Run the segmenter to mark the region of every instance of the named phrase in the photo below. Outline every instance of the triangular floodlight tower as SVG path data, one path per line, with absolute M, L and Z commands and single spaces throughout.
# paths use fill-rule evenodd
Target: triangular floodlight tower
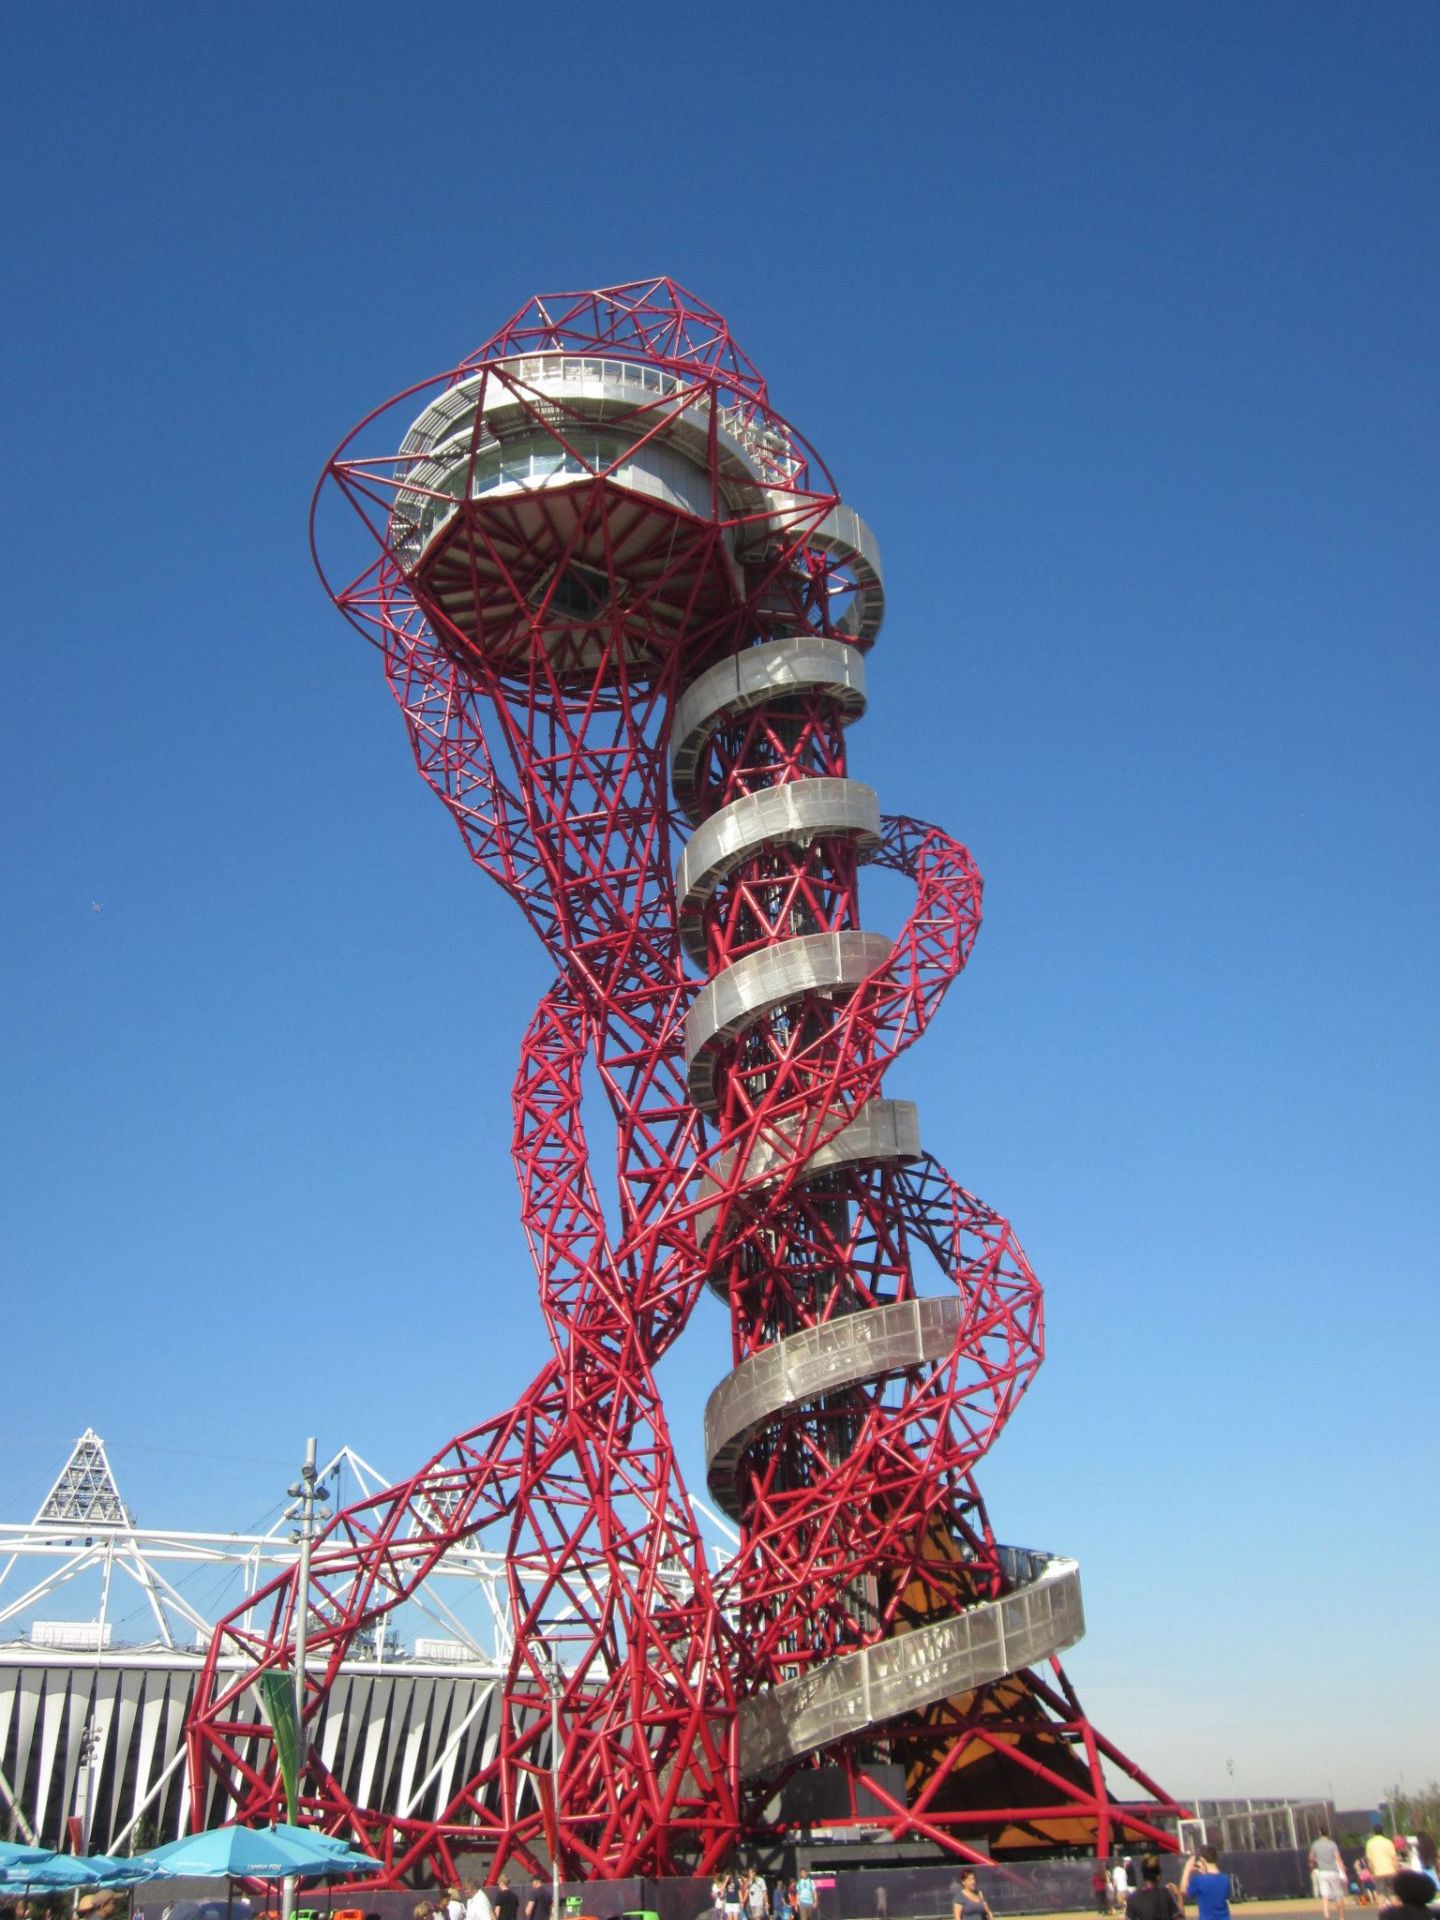
M 36 1523 L 61 1522 L 81 1524 L 88 1528 L 132 1526 L 132 1518 L 121 1498 L 102 1438 L 87 1426 L 34 1518 Z
M 164 1645 L 174 1647 L 175 1639 L 166 1607 L 167 1598 L 189 1624 L 203 1627 L 204 1621 L 152 1567 L 132 1515 L 123 1500 L 101 1436 L 88 1426 L 76 1443 L 45 1499 L 0 1573 L 2 1586 L 22 1552 L 52 1545 L 69 1551 L 69 1557 L 0 1611 L 1 1624 L 89 1569 L 101 1571 L 101 1594 L 96 1622 L 97 1646 L 103 1648 L 113 1573 L 118 1566 L 141 1587 Z M 84 1533 L 83 1540 L 59 1537 L 57 1529 Z

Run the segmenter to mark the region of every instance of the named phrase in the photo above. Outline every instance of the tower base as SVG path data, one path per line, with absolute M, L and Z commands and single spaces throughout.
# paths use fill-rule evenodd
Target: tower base
M 1058 1659 L 933 1706 L 835 1758 L 832 1751 L 820 1765 L 798 1765 L 771 1787 L 765 1806 L 752 1809 L 752 1831 L 778 1841 L 799 1841 L 821 1830 L 839 1842 L 848 1831 L 891 1844 L 926 1842 L 947 1856 L 978 1861 L 1035 1858 L 1073 1850 L 1104 1857 L 1113 1850 L 1173 1852 L 1178 1844 L 1172 1824 L 1188 1812 L 1091 1725 Z

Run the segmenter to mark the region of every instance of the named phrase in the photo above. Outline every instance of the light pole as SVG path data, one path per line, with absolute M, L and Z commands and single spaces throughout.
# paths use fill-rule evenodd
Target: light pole
M 307 1741 L 305 1717 L 305 1666 L 309 1612 L 308 1589 L 317 1505 L 328 1504 L 329 1491 L 317 1481 L 317 1441 L 312 1437 L 307 1439 L 300 1479 L 287 1490 L 293 1504 L 283 1517 L 298 1522 L 291 1535 L 292 1542 L 299 1545 L 299 1555 L 295 1625 L 294 1687 L 296 1726 L 296 1757 L 297 1781 L 303 1774 Z
M 317 1481 L 317 1439 L 309 1437 L 299 1481 L 287 1489 L 292 1503 L 283 1517 L 297 1522 L 290 1537 L 299 1547 L 295 1616 L 294 1688 L 296 1804 L 289 1810 L 298 1825 L 307 1742 L 305 1714 L 305 1668 L 307 1645 L 311 1551 L 315 1532 L 316 1507 L 329 1503 L 329 1491 Z M 293 1911 L 296 1882 L 293 1876 L 285 1878 L 282 1889 L 282 1915 L 288 1920 Z
M 563 1688 L 562 1675 L 554 1653 L 548 1642 L 542 1639 L 537 1642 L 537 1662 L 544 1678 L 550 1701 L 550 1773 L 553 1825 L 551 1905 L 550 1920 L 560 1920 L 560 1854 L 561 1785 L 560 1706 Z

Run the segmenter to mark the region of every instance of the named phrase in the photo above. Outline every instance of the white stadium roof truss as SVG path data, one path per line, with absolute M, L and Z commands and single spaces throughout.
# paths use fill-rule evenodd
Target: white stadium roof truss
M 66 1819 L 80 1814 L 92 1848 L 123 1848 L 143 1821 L 163 1838 L 186 1830 L 190 1811 L 183 1731 L 191 1694 L 216 1622 L 298 1560 L 288 1512 L 263 1532 L 230 1533 L 142 1527 L 123 1500 L 101 1436 L 86 1429 L 30 1523 L 0 1523 L 0 1825 L 57 1845 Z M 314 1736 L 329 1768 L 408 1814 L 445 1801 L 470 1772 L 476 1751 L 493 1738 L 499 1679 L 513 1650 L 505 1560 L 500 1554 L 461 1544 L 447 1552 L 400 1616 L 355 1645 Z M 346 1445 L 320 1468 L 319 1483 L 346 1482 L 346 1500 L 365 1498 L 390 1486 L 389 1479 Z M 734 1530 L 705 1504 L 694 1501 L 718 1567 L 734 1551 Z M 182 1590 L 209 1569 L 215 1576 L 204 1596 Z M 396 1628 L 414 1637 L 407 1649 Z

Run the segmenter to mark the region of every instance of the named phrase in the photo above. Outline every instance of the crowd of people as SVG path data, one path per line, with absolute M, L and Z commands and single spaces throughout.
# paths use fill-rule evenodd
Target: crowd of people
M 1439 1920 L 1440 1881 L 1435 1838 L 1428 1834 L 1389 1837 L 1377 1829 L 1353 1864 L 1353 1880 L 1337 1843 L 1324 1831 L 1311 1844 L 1309 1856 L 1313 1894 L 1322 1907 L 1322 1920 L 1343 1920 L 1347 1895 L 1353 1892 L 1359 1905 L 1373 1905 L 1397 1920 L 1429 1912 L 1431 1920 Z M 1178 1881 L 1164 1881 L 1159 1856 L 1149 1854 L 1139 1863 L 1140 1885 L 1133 1886 L 1134 1865 L 1127 1861 L 1097 1861 L 1092 1883 L 1097 1912 L 1137 1920 L 1182 1920 L 1188 1903 L 1194 1901 L 1198 1920 L 1230 1920 L 1230 1901 L 1236 1895 L 1232 1877 L 1219 1866 L 1217 1850 L 1204 1844 L 1186 1860 Z M 963 1910 L 957 1901 L 952 1920 L 984 1920 L 974 1908 Z
M 1309 1859 L 1314 1895 L 1321 1902 L 1323 1920 L 1342 1920 L 1348 1893 L 1354 1892 L 1358 1906 L 1427 1907 L 1440 1898 L 1440 1874 L 1437 1870 L 1437 1848 L 1434 1836 L 1425 1831 L 1412 1836 L 1388 1835 L 1377 1828 L 1348 1872 L 1339 1845 L 1324 1831 L 1311 1844 Z
M 467 1879 L 447 1888 L 440 1889 L 430 1898 L 417 1902 L 412 1911 L 414 1920 L 549 1920 L 552 1901 L 551 1884 L 539 1875 L 533 1876 L 524 1901 L 503 1872 L 487 1886 L 474 1879 Z
M 759 1869 L 734 1867 L 714 1877 L 711 1888 L 715 1920 L 818 1920 L 817 1890 L 813 1878 L 807 1871 L 793 1878 L 777 1877 L 772 1887 Z

